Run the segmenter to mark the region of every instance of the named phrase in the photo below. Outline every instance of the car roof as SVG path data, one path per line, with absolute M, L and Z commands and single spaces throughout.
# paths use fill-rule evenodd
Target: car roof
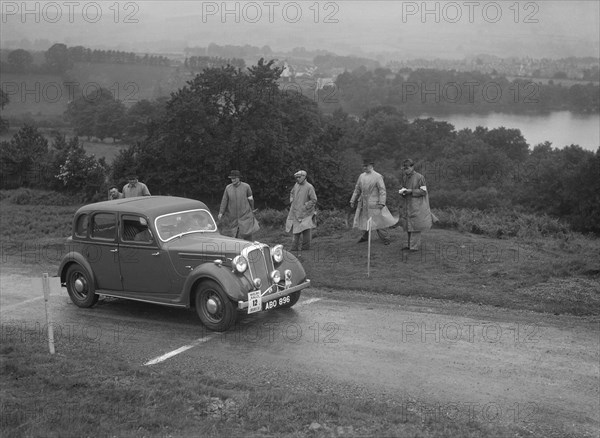
M 90 204 L 80 207 L 76 214 L 80 214 L 86 212 L 98 211 L 135 213 L 152 217 L 156 217 L 173 212 L 194 209 L 204 209 L 209 210 L 203 202 L 196 200 L 186 198 L 170 196 L 143 196 L 139 197 L 124 198 L 106 201 Z

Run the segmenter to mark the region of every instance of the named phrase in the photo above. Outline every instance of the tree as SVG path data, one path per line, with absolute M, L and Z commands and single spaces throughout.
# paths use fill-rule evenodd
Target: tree
M 42 186 L 46 180 L 44 176 L 46 168 L 48 149 L 48 141 L 39 133 L 35 127 L 28 125 L 24 125 L 13 137 L 10 141 L 1 143 L 0 148 L 0 164 L 4 178 L 2 182 L 4 186 Z
M 528 157 L 529 151 L 529 147 L 525 139 L 522 135 L 519 129 L 511 129 L 503 127 L 496 128 L 489 130 L 487 128 L 479 127 L 475 131 L 476 135 L 488 144 L 497 150 L 501 151 L 510 159 L 516 163 L 521 163 Z
M 10 102 L 8 95 L 3 91 L 5 90 L 0 89 L 0 109 L 4 109 L 5 105 L 6 105 Z M 2 133 L 8 130 L 9 126 L 9 122 L 6 120 L 0 117 L 0 133 Z
M 162 97 L 153 101 L 145 99 L 137 102 L 128 109 L 126 115 L 124 122 L 124 137 L 130 142 L 142 140 L 154 129 L 157 122 L 165 116 L 167 98 Z
M 50 71 L 62 74 L 68 70 L 73 67 L 73 62 L 70 56 L 69 50 L 68 50 L 66 45 L 61 43 L 56 43 L 50 47 L 47 51 L 45 55 L 47 64 L 50 70 Z
M 10 52 L 7 58 L 8 62 L 13 68 L 15 72 L 25 73 L 30 71 L 31 67 L 33 63 L 33 58 L 29 52 L 23 49 L 17 49 Z
M 125 127 L 125 119 L 126 109 L 123 103 L 119 100 L 114 99 L 112 93 L 106 89 L 101 88 L 95 91 L 89 91 L 87 95 L 80 97 L 69 104 L 65 113 L 66 116 L 73 126 L 78 136 L 85 136 L 89 137 L 94 136 L 100 139 L 111 137 L 114 139 L 118 139 L 122 138 Z
M 62 183 L 64 190 L 74 193 L 84 193 L 87 200 L 92 199 L 93 195 L 98 192 L 104 183 L 107 170 L 107 166 L 103 158 L 97 160 L 93 155 L 89 156 L 76 138 L 71 141 L 64 152 L 65 160 L 59 167 L 59 172 L 54 176 Z
M 245 70 L 229 66 L 205 69 L 184 87 L 173 94 L 166 105 L 166 112 L 157 122 L 152 133 L 120 158 L 119 166 L 129 165 L 133 158 L 137 164 L 137 171 L 146 175 L 146 181 L 164 193 L 196 197 L 215 203 L 220 199 L 226 181 L 224 177 L 233 168 L 238 168 L 251 183 L 258 205 L 280 208 L 286 205 L 290 187 L 293 182 L 289 177 L 302 165 L 309 174 L 327 178 L 323 181 L 332 181 L 337 175 L 331 171 L 336 168 L 342 154 L 338 152 L 338 135 L 328 130 L 316 103 L 296 93 L 287 93 L 279 89 L 277 82 L 282 70 L 271 61 L 260 59 L 257 64 Z M 333 199 L 323 186 L 322 200 Z

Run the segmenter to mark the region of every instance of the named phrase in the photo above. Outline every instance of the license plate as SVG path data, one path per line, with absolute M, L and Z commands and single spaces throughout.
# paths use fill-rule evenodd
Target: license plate
M 291 299 L 289 295 L 287 296 L 279 297 L 279 298 L 271 300 L 265 301 L 263 306 L 263 310 L 268 310 L 276 308 L 286 304 L 290 302 Z
M 261 292 L 259 291 L 255 291 L 253 292 L 249 292 L 248 295 L 248 314 L 258 312 L 262 310 L 262 299 Z

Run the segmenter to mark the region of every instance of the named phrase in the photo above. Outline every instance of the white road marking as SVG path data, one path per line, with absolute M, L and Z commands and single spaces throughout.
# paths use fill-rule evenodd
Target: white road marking
M 0 310 L 2 311 L 6 311 L 15 308 L 28 304 L 38 301 L 42 300 L 45 298 L 42 296 L 38 297 L 37 297 L 25 300 L 17 303 L 5 305 L 2 305 Z M 52 294 L 49 296 L 54 297 L 59 297 L 63 295 L 61 294 Z
M 177 349 L 155 358 L 145 363 L 144 362 L 144 366 L 148 366 L 156 364 L 164 361 L 176 355 L 181 353 L 210 340 L 219 333 L 214 333 L 214 334 L 198 339 L 190 344 L 181 347 Z M 300 303 L 300 305 L 307 305 L 321 300 L 321 298 L 311 298 Z M 246 320 L 241 323 L 246 323 L 250 322 L 250 320 Z
M 321 298 L 312 298 L 307 300 L 306 300 L 300 303 L 300 305 L 308 305 L 321 300 Z
M 206 337 L 200 338 L 190 344 L 184 346 L 172 351 L 151 360 L 145 363 L 144 362 L 144 366 L 154 365 L 185 351 L 210 340 L 217 335 L 216 333 Z

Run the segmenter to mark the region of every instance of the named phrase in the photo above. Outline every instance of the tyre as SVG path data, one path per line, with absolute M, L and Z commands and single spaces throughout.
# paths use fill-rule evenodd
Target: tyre
M 77 264 L 73 264 L 68 269 L 66 275 L 66 285 L 68 293 L 73 303 L 79 307 L 84 308 L 92 307 L 98 300 L 98 295 L 95 294 L 95 288 L 90 276 L 85 268 Z
M 206 280 L 201 283 L 196 290 L 195 301 L 195 305 L 196 311 L 202 323 L 210 330 L 221 332 L 228 330 L 235 322 L 237 315 L 237 310 L 220 285 L 214 281 L 210 280 Z
M 280 306 L 279 308 L 289 308 L 295 305 L 298 301 L 300 297 L 301 293 L 301 291 L 297 291 L 289 295 L 290 299 L 291 300 L 287 303 Z

